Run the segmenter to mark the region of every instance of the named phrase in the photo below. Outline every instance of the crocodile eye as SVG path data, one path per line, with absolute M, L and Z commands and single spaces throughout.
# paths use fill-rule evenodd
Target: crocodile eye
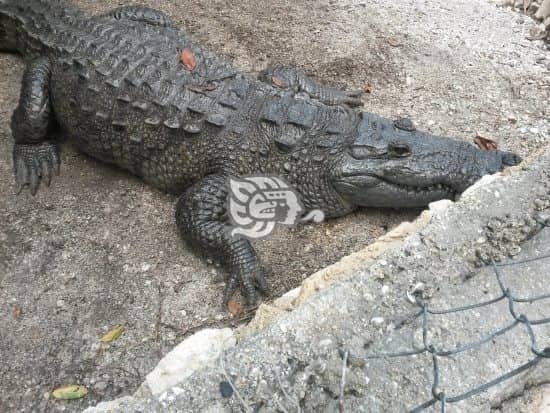
M 406 157 L 410 155 L 411 153 L 410 149 L 407 145 L 403 144 L 394 143 L 390 143 L 388 146 L 388 154 L 393 157 Z

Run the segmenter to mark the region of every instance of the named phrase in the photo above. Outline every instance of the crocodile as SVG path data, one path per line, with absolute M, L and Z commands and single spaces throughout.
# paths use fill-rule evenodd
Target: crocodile
M 388 119 L 357 108 L 362 102 L 360 93 L 318 84 L 302 70 L 285 67 L 268 68 L 257 76 L 241 73 L 227 60 L 198 45 L 163 12 L 140 6 L 124 6 L 95 17 L 62 0 L 0 0 L 0 51 L 18 53 L 26 59 L 19 103 L 12 116 L 13 156 L 16 192 L 28 189 L 33 196 L 41 185 L 49 186 L 53 176 L 59 173 L 61 160 L 60 143 L 51 132 L 57 129 L 82 151 L 99 160 L 123 168 L 156 188 L 179 196 L 175 209 L 176 224 L 183 239 L 197 252 L 222 265 L 228 274 L 224 295 L 224 303 L 239 289 L 248 303 L 254 304 L 267 289 L 267 271 L 248 238 L 231 236 L 227 209 L 228 177 L 256 175 L 281 176 L 298 192 L 305 210 L 321 210 L 326 218 L 340 217 L 362 207 L 411 208 L 458 195 L 479 178 L 520 162 L 519 156 L 502 150 L 482 151 L 472 144 L 419 131 L 408 118 Z

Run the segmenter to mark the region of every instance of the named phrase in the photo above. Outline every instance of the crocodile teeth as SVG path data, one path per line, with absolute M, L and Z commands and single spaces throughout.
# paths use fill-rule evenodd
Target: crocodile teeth
M 442 191 L 453 192 L 452 188 L 446 186 L 446 185 L 439 183 L 440 184 L 436 184 L 425 187 L 412 186 L 406 185 L 401 185 L 400 187 L 404 190 L 411 193 L 431 192 L 438 191 Z

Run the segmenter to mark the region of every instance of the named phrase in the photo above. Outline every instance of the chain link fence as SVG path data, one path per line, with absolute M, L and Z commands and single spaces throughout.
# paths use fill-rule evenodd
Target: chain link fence
M 431 387 L 432 398 L 412 409 L 410 413 L 418 413 L 439 403 L 442 413 L 446 412 L 449 404 L 460 402 L 479 394 L 535 366 L 543 359 L 550 359 L 550 346 L 541 348 L 534 332 L 534 326 L 545 325 L 550 325 L 550 317 L 532 319 L 518 310 L 518 304 L 523 303 L 531 304 L 544 300 L 550 300 L 550 287 L 547 293 L 529 296 L 521 296 L 515 293 L 506 283 L 503 276 L 504 271 L 511 271 L 518 266 L 543 260 L 548 260 L 548 282 L 550 282 L 550 252 L 533 258 L 497 263 L 492 259 L 484 264 L 490 267 L 499 287 L 498 296 L 489 300 L 453 308 L 441 309 L 431 307 L 417 295 L 412 298 L 415 304 L 419 307 L 419 311 L 403 319 L 400 323 L 406 323 L 420 319 L 422 330 L 422 344 L 421 348 L 409 351 L 368 354 L 364 357 L 357 357 L 341 349 L 341 355 L 344 360 L 344 366 L 351 359 L 368 361 L 373 359 L 410 357 L 422 354 L 431 355 L 433 376 Z M 459 394 L 450 394 L 441 388 L 442 371 L 440 367 L 440 360 L 465 352 L 478 349 L 491 342 L 497 337 L 502 336 L 517 327 L 524 328 L 529 338 L 529 344 L 532 358 L 523 364 L 493 379 Z M 428 331 L 431 317 L 462 312 L 493 305 L 500 302 L 506 302 L 511 322 L 477 340 L 460 345 L 451 350 L 444 350 L 431 343 L 428 337 Z M 541 222 L 542 227 L 549 227 L 548 222 Z M 345 383 L 345 372 L 341 382 Z

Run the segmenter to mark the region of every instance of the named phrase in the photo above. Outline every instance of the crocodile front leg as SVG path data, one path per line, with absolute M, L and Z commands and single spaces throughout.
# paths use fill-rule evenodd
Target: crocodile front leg
M 323 103 L 329 105 L 347 105 L 353 107 L 362 105 L 361 97 L 362 91 L 347 91 L 328 86 L 318 84 L 302 70 L 294 68 L 284 67 L 267 68 L 259 74 L 259 79 L 276 87 L 284 89 L 289 89 L 307 94 L 310 98 L 318 100 Z
M 53 122 L 53 118 L 49 92 L 51 71 L 48 59 L 42 58 L 29 63 L 23 76 L 21 92 L 19 104 L 12 116 L 11 127 L 15 143 L 13 151 L 13 159 L 17 190 L 19 194 L 24 186 L 29 186 L 32 195 L 36 194 L 40 181 L 44 180 L 48 187 L 53 173 L 59 174 L 60 158 L 58 146 L 54 143 L 46 140 L 46 136 L 49 128 Z
M 265 279 L 265 269 L 261 266 L 259 258 L 248 240 L 243 238 L 235 238 L 230 235 L 231 226 L 227 223 L 226 202 L 228 194 L 227 182 L 226 178 L 220 175 L 210 175 L 190 188 L 186 192 L 179 200 L 176 207 L 176 221 L 182 236 L 192 248 L 219 263 L 229 272 L 229 276 L 224 293 L 224 304 L 229 300 L 239 286 L 245 298 L 250 305 L 255 304 L 258 297 L 257 290 L 264 293 L 267 289 L 267 283 Z
M 113 18 L 117 20 L 129 20 L 146 23 L 153 26 L 166 27 L 173 27 L 173 24 L 170 18 L 164 13 L 160 11 L 143 6 L 124 6 L 117 8 L 110 11 L 105 14 L 98 16 L 105 18 Z

